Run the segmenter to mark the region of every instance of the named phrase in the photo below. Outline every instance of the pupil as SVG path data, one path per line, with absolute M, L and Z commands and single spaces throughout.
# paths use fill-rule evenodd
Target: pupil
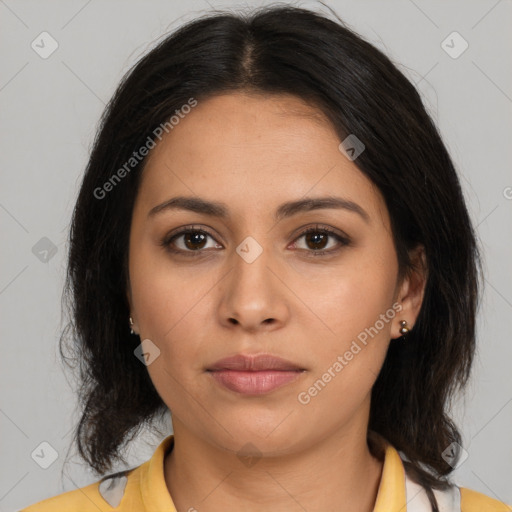
M 308 238 L 312 238 L 315 239 L 312 243 L 316 246 L 312 249 L 319 250 L 317 249 L 321 249 L 325 246 L 319 247 L 317 247 L 318 244 L 322 244 L 322 242 L 325 242 L 326 236 L 326 235 L 321 233 L 317 233 L 315 234 L 308 234 Z
M 188 249 L 198 249 L 202 248 L 202 246 L 197 248 L 196 244 L 201 244 L 202 241 L 204 246 L 205 238 L 206 238 L 204 234 L 199 232 L 196 232 L 192 233 L 187 233 L 185 236 L 185 243 Z M 193 246 L 191 248 L 189 244 Z

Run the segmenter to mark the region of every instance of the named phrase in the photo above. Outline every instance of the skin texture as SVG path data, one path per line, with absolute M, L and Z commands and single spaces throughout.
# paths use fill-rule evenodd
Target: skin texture
M 385 358 L 390 339 L 400 337 L 400 319 L 413 326 L 420 309 L 425 281 L 424 271 L 416 271 L 399 282 L 397 259 L 387 209 L 380 192 L 338 148 L 341 141 L 321 113 L 292 95 L 262 96 L 237 93 L 220 95 L 198 104 L 150 153 L 133 213 L 130 241 L 128 293 L 135 332 L 156 344 L 161 354 L 147 367 L 154 386 L 172 413 L 176 445 L 164 462 L 166 484 L 179 511 L 261 510 L 284 511 L 373 511 L 383 464 L 371 455 L 366 440 L 371 390 Z M 297 380 L 262 396 L 247 396 L 222 388 L 205 369 L 218 360 L 231 355 L 270 353 L 296 363 L 306 370 Z M 298 394 L 307 390 L 348 350 L 356 337 L 396 303 L 401 309 L 350 361 L 308 404 L 299 403 Z M 367 212 L 368 222 L 352 211 L 341 209 L 316 209 L 276 221 L 272 214 L 283 202 L 331 195 L 351 200 Z M 225 203 L 230 214 L 227 220 L 183 210 L 168 210 L 148 217 L 149 210 L 175 196 L 194 196 Z M 198 246 L 202 252 L 198 257 L 174 254 L 160 243 L 168 235 L 190 224 L 211 234 L 204 241 L 180 235 L 172 245 L 190 253 Z M 301 231 L 319 224 L 349 238 L 348 246 L 332 237 L 318 241 L 314 235 L 301 236 Z M 249 236 L 256 240 L 263 252 L 249 264 L 235 250 Z M 411 255 L 418 264 L 425 263 L 421 247 Z M 327 254 L 313 257 L 314 250 L 333 250 Z

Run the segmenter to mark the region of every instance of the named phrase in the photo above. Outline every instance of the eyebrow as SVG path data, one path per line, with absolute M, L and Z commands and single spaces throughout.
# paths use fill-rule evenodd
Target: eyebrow
M 327 196 L 328 197 L 308 198 L 286 202 L 280 205 L 273 216 L 276 222 L 300 213 L 307 212 L 319 209 L 343 209 L 358 214 L 365 222 L 370 223 L 370 216 L 361 206 L 354 202 L 344 198 L 339 197 Z M 223 219 L 229 218 L 229 211 L 226 204 L 197 197 L 191 197 L 179 196 L 170 199 L 152 208 L 148 213 L 148 217 L 152 217 L 163 212 L 173 210 L 185 210 L 193 212 Z

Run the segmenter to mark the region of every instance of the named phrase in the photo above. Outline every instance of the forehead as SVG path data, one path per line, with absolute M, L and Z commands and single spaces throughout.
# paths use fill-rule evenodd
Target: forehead
M 262 208 L 262 200 L 267 205 L 305 196 L 340 195 L 366 204 L 366 209 L 382 210 L 383 201 L 378 191 L 364 174 L 338 148 L 340 141 L 333 127 L 320 110 L 291 95 L 268 96 L 233 93 L 216 96 L 198 104 L 167 133 L 148 156 L 139 193 L 140 199 L 148 209 L 174 195 L 194 195 L 217 200 L 220 195 L 227 204 L 256 211 Z
M 162 153 L 179 153 L 183 157 L 193 159 L 208 152 L 214 151 L 220 158 L 220 152 L 227 157 L 242 157 L 243 153 L 258 152 L 258 165 L 281 156 L 292 162 L 302 153 L 310 153 L 315 146 L 321 151 L 320 142 L 324 139 L 324 146 L 336 143 L 337 138 L 331 125 L 320 110 L 307 104 L 299 98 L 289 95 L 267 96 L 237 92 L 216 96 L 201 102 L 188 114 L 183 116 L 152 152 L 149 159 L 149 164 L 160 157 L 166 158 Z M 215 162 L 209 160 L 209 166 L 214 168 Z

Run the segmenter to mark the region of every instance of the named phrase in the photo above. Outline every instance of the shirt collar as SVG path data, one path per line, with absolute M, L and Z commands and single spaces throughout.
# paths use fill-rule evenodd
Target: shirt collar
M 177 512 L 174 504 L 169 493 L 165 479 L 164 466 L 164 459 L 167 452 L 171 450 L 174 442 L 174 436 L 169 434 L 160 444 L 149 461 L 143 466 L 140 476 L 140 485 L 143 503 L 146 510 L 157 512 L 163 511 L 170 512 Z
M 406 512 L 407 508 L 406 501 L 405 472 L 401 457 L 396 449 L 385 439 L 381 436 L 378 436 L 384 453 L 384 462 L 375 505 L 373 512 Z

